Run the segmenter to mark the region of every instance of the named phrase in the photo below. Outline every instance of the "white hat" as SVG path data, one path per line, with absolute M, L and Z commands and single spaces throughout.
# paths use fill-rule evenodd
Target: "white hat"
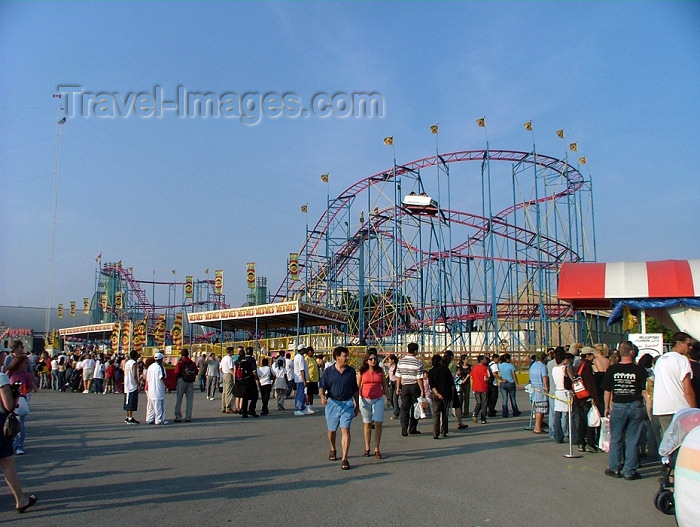
M 160 352 L 156 352 L 158 353 L 155 353 L 154 358 L 156 360 L 160 360 L 164 359 L 164 355 Z
M 296 351 L 299 351 L 307 348 L 305 347 L 307 346 L 302 345 L 304 344 L 299 344 L 296 349 L 298 350 Z

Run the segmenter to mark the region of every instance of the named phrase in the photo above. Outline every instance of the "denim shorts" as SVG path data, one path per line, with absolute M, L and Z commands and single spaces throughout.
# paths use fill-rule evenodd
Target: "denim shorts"
M 360 397 L 360 412 L 362 417 L 363 423 L 368 424 L 374 422 L 383 422 L 384 410 L 385 403 L 383 397 L 375 399 L 371 399 Z
M 354 398 L 351 398 L 345 401 L 340 401 L 332 399 L 328 399 L 325 409 L 325 415 L 327 423 L 327 429 L 330 431 L 337 431 L 338 427 L 349 429 L 355 414 Z

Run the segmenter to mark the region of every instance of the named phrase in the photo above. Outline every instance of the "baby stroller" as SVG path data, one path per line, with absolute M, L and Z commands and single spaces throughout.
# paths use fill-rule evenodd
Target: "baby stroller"
M 669 427 L 666 431 L 659 447 L 659 454 L 662 458 L 662 462 L 665 468 L 664 474 L 659 480 L 660 486 L 654 497 L 654 503 L 657 509 L 667 515 L 675 515 L 675 504 L 673 490 L 673 474 L 679 449 L 687 434 L 700 424 L 700 409 L 692 408 L 688 408 L 677 411 Z
M 74 369 L 70 372 L 67 371 L 66 380 L 66 388 L 73 392 L 82 391 L 81 387 L 82 379 L 82 370 Z

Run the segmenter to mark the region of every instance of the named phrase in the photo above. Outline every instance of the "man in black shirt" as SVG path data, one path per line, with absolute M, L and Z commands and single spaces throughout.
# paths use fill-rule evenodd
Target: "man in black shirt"
M 639 451 L 638 447 L 643 429 L 643 423 L 646 413 L 643 396 L 647 374 L 644 368 L 634 363 L 633 358 L 636 348 L 632 342 L 626 341 L 619 345 L 620 362 L 610 366 L 605 375 L 602 386 L 605 391 L 605 415 L 610 418 L 611 435 L 609 455 L 609 468 L 605 470 L 605 474 L 609 476 L 619 478 L 623 476 L 627 480 L 641 479 L 641 475 L 637 471 L 639 464 Z

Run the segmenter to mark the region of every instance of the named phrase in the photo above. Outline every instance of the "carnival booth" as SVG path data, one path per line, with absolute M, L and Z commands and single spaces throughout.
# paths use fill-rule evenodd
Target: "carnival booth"
M 565 263 L 561 265 L 558 294 L 559 299 L 571 303 L 575 309 L 613 309 L 607 325 L 618 323 L 629 310 L 640 310 L 643 334 L 645 332 L 644 317 L 649 314 L 671 329 L 687 332 L 696 338 L 700 337 L 700 260 L 663 260 L 644 262 L 587 263 Z

